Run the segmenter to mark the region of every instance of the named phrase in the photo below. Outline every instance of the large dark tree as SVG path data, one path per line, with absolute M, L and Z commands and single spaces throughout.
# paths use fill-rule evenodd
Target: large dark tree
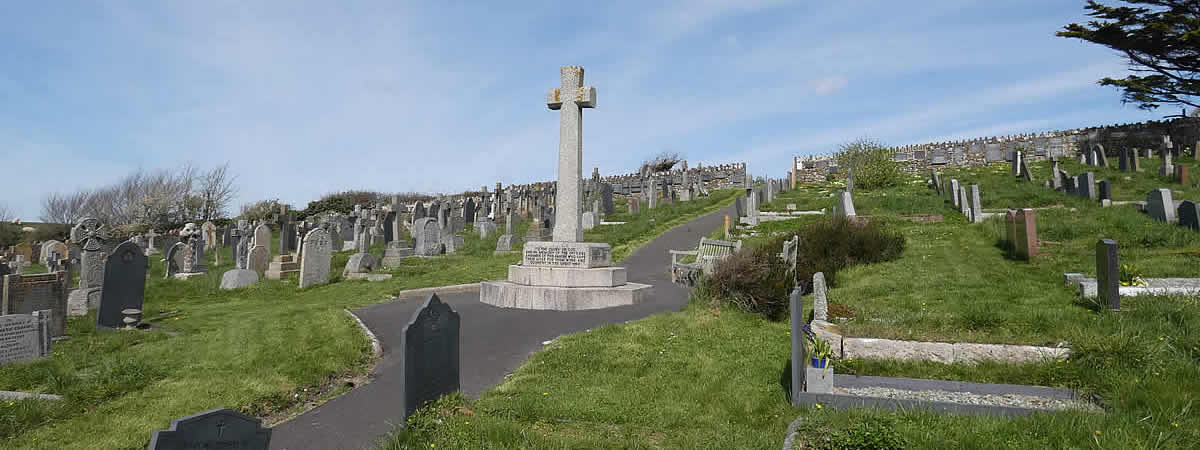
M 1132 74 L 1123 79 L 1103 78 L 1098 84 L 1123 88 L 1123 102 L 1138 104 L 1141 109 L 1151 110 L 1163 104 L 1187 105 L 1200 108 L 1200 0 L 1124 0 L 1129 6 L 1112 7 L 1090 0 L 1085 7 L 1094 19 L 1085 25 L 1073 24 L 1065 26 L 1058 36 L 1080 39 L 1109 47 L 1122 53 L 1128 59 Z

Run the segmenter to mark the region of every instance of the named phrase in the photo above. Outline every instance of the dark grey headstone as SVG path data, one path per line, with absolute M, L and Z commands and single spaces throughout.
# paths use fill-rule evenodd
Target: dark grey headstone
M 212 449 L 268 450 L 272 429 L 261 427 L 261 420 L 241 414 L 229 409 L 215 409 L 201 413 L 174 420 L 167 430 L 154 430 L 147 450 L 189 450 Z
M 1188 200 L 1181 203 L 1178 209 L 1178 215 L 1179 225 L 1187 227 L 1195 231 L 1200 231 L 1200 210 L 1198 210 L 1195 202 Z
M 396 232 L 394 228 L 395 221 L 397 213 L 395 211 L 391 211 L 386 214 L 383 224 L 384 232 L 384 239 L 385 243 L 389 243 L 395 240 Z
M 165 278 L 169 279 L 171 278 L 182 269 L 183 263 L 182 253 L 186 244 L 181 242 L 177 242 L 166 250 L 164 261 L 166 269 Z
M 1131 170 L 1132 165 L 1129 160 L 1129 158 L 1132 153 L 1129 149 L 1125 148 L 1119 148 L 1119 170 L 1123 172 L 1127 172 Z
M 613 196 L 613 189 L 610 184 L 604 183 L 600 189 L 602 210 L 605 215 L 611 215 L 614 213 Z
M 460 390 L 460 317 L 450 306 L 442 302 L 435 293 L 415 313 L 402 332 L 401 348 L 403 352 L 404 396 L 403 406 L 406 418 L 427 403 L 446 395 Z
M 147 259 L 142 248 L 131 241 L 126 241 L 121 244 L 105 260 L 104 288 L 100 295 L 100 302 L 97 314 L 97 326 L 108 328 L 117 328 L 123 325 L 122 320 L 124 316 L 121 311 L 128 308 L 142 309 L 146 279 Z M 174 261 L 171 257 L 167 262 Z
M 790 392 L 792 405 L 796 406 L 799 402 L 799 393 L 804 392 L 807 358 L 805 354 L 805 334 L 803 327 L 806 322 L 803 314 L 802 287 L 797 283 L 790 295 L 791 334 L 790 332 L 791 355 Z
M 1102 306 L 1106 306 L 1114 310 L 1120 310 L 1119 283 L 1119 268 L 1117 248 L 1117 243 L 1111 239 L 1100 239 L 1096 246 L 1097 287 L 1099 301 Z
M 1111 183 L 1107 180 L 1103 180 L 1098 183 L 1098 200 L 1111 200 Z
M 476 205 L 473 199 L 467 199 L 463 207 L 463 217 L 466 223 L 473 223 L 475 215 Z

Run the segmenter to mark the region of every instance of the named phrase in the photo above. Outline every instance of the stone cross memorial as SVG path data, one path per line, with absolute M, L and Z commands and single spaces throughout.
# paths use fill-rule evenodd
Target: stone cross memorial
M 485 282 L 481 284 L 480 301 L 494 306 L 533 309 L 566 310 L 594 309 L 639 303 L 645 300 L 652 286 L 626 282 L 625 267 L 612 267 L 612 250 L 608 243 L 584 243 L 581 218 L 582 140 L 582 108 L 595 107 L 595 88 L 583 87 L 583 67 L 566 66 L 561 68 L 561 88 L 551 90 L 546 101 L 549 108 L 560 111 L 560 143 L 558 155 L 558 176 L 554 208 L 553 241 L 534 241 L 524 243 L 522 264 L 509 266 L 508 281 Z

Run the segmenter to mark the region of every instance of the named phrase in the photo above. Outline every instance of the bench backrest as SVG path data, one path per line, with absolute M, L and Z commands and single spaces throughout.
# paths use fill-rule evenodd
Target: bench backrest
M 732 254 L 741 248 L 741 241 L 734 242 L 719 240 L 711 240 L 706 238 L 702 238 L 698 247 L 698 257 L 712 257 L 722 259 Z

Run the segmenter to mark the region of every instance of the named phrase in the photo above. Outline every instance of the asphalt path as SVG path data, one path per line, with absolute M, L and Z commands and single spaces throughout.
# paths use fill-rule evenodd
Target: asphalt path
M 620 264 L 627 269 L 628 281 L 653 285 L 648 301 L 634 305 L 587 311 L 547 311 L 500 308 L 479 302 L 478 290 L 438 294 L 439 299 L 451 306 L 461 317 L 461 386 L 465 395 L 475 399 L 484 390 L 500 383 L 546 342 L 562 335 L 643 318 L 656 313 L 681 310 L 688 301 L 688 289 L 670 283 L 668 250 L 692 249 L 703 236 L 723 225 L 724 215 L 735 215 L 732 205 L 719 211 L 705 215 L 668 231 L 631 254 Z M 368 449 L 403 420 L 403 375 L 400 370 L 402 355 L 399 348 L 403 329 L 425 297 L 410 297 L 391 302 L 364 307 L 354 312 L 376 336 L 382 345 L 383 355 L 371 374 L 373 380 L 274 428 L 270 448 L 282 450 Z

